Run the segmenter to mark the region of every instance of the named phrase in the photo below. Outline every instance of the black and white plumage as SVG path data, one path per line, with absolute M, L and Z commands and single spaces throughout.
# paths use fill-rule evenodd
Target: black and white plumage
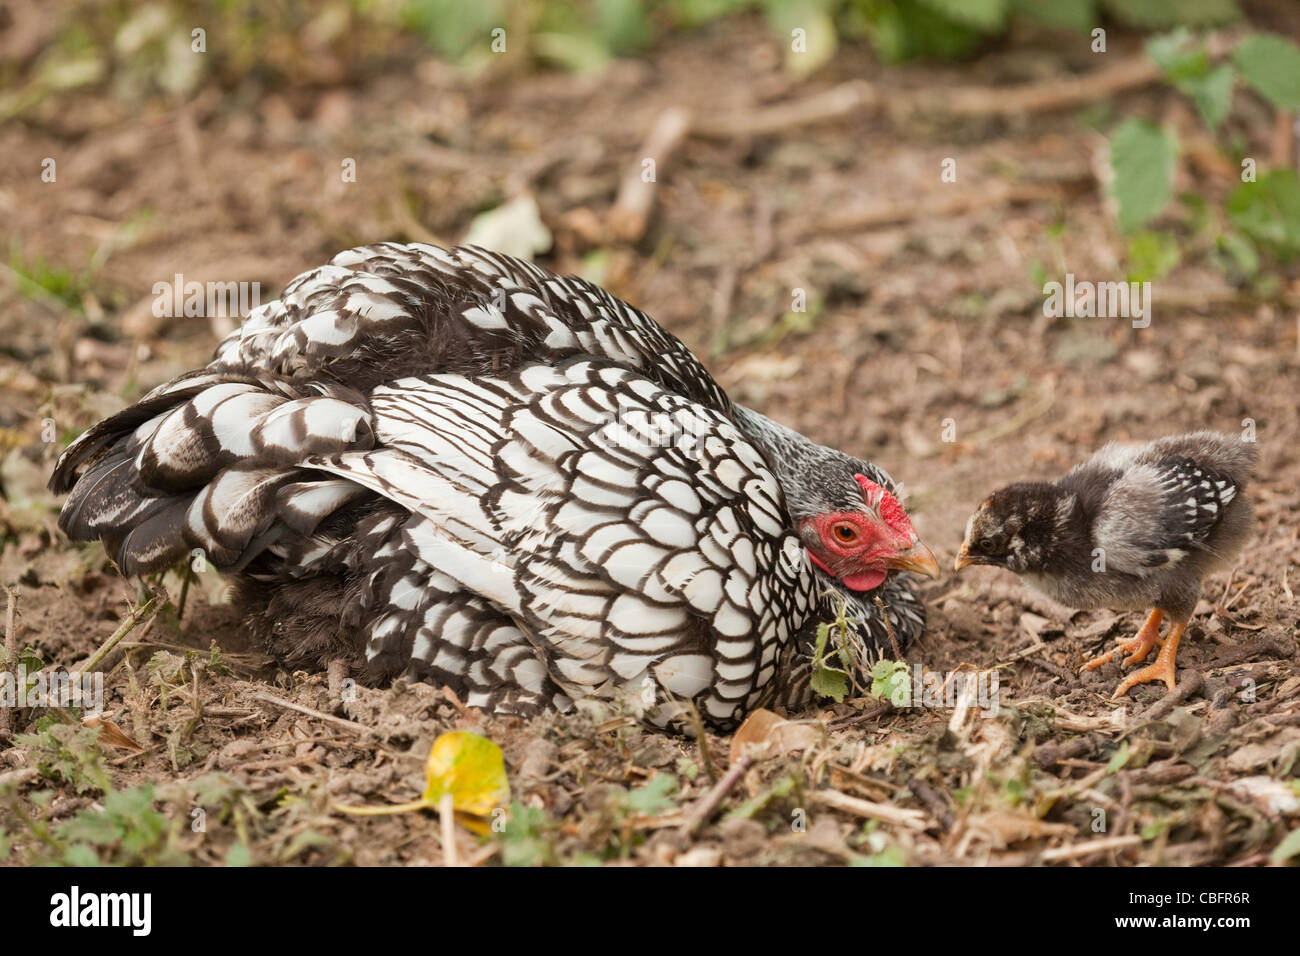
M 318 666 L 335 656 L 353 659 L 370 682 L 402 675 L 449 685 L 472 706 L 525 715 L 584 696 L 627 699 L 651 724 L 679 725 L 687 701 L 714 727 L 729 728 L 761 702 L 804 703 L 812 632 L 845 603 L 866 660 L 890 643 L 874 597 L 883 598 L 897 640 L 904 644 L 923 627 L 923 610 L 902 570 L 937 572 L 879 468 L 823 447 L 731 401 L 685 346 L 645 315 L 591 284 L 481 249 L 382 244 L 350 250 L 290 283 L 281 299 L 258 308 L 219 346 L 213 363 L 163 386 L 81 436 L 60 459 L 50 487 L 71 492 L 59 523 L 74 540 L 102 539 L 124 574 L 162 571 L 196 547 L 220 570 L 234 574 L 271 651 L 293 666 Z
M 956 568 L 985 563 L 1007 568 L 1061 603 L 1077 608 L 1154 609 L 1140 635 L 1118 648 L 1129 655 L 1126 664 L 1138 663 L 1155 647 L 1162 617 L 1171 618 L 1171 632 L 1155 665 L 1130 675 L 1115 692 L 1118 697 L 1137 683 L 1161 678 L 1174 688 L 1174 661 L 1179 639 L 1199 597 L 1204 576 L 1232 560 L 1244 544 L 1252 523 L 1252 509 L 1244 492 L 1258 455 L 1255 444 L 1226 435 L 1202 430 L 1138 445 L 1112 443 L 1053 483 L 1016 483 L 988 497 L 970 518 Z M 1090 670 L 1111 660 L 1113 652 L 1086 664 Z

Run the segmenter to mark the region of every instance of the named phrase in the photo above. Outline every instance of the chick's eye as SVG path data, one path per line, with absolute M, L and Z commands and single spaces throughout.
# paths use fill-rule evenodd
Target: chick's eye
M 832 533 L 836 540 L 843 544 L 850 544 L 856 541 L 858 537 L 858 529 L 850 523 L 842 522 L 833 526 Z
M 991 551 L 995 544 L 992 538 L 987 536 L 983 536 L 977 542 L 977 548 L 983 551 Z

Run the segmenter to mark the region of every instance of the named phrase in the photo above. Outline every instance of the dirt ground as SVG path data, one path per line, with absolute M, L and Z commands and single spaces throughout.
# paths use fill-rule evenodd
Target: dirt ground
M 981 84 L 1023 84 L 1089 65 L 1082 50 L 1009 47 L 968 65 L 883 68 L 853 49 L 804 87 L 782 74 L 779 51 L 759 21 L 738 20 L 683 37 L 595 77 L 553 73 L 469 78 L 410 47 L 394 49 L 388 69 L 355 82 L 202 92 L 185 106 L 132 106 L 104 93 L 61 99 L 0 128 L 0 216 L 26 259 L 70 274 L 72 302 L 0 280 L 0 444 L 4 449 L 0 579 L 18 590 L 17 640 L 47 664 L 75 665 L 110 636 L 140 597 L 95 547 L 72 546 L 54 529 L 58 503 L 42 489 L 62 442 L 154 385 L 205 361 L 229 318 L 153 319 L 151 286 L 172 277 L 259 280 L 268 300 L 294 275 L 350 245 L 384 239 L 459 242 L 476 213 L 528 192 L 556 238 L 545 265 L 589 275 L 654 316 L 702 355 L 732 396 L 824 443 L 878 462 L 904 482 L 917 531 L 950 569 L 969 511 L 999 483 L 1058 474 L 1109 439 L 1144 439 L 1184 429 L 1258 430 L 1257 531 L 1233 570 L 1210 578 L 1181 653 L 1178 691 L 1147 683 L 1116 703 L 1117 664 L 1079 677 L 1080 663 L 1141 625 L 1140 615 L 1062 610 L 992 569 L 974 568 L 926 587 L 930 625 L 908 658 L 938 672 L 997 669 L 1001 710 L 987 719 L 941 707 L 892 708 L 867 695 L 799 716 L 818 730 L 804 748 L 755 762 L 700 827 L 684 826 L 727 765 L 729 740 L 665 737 L 595 709 L 526 721 L 483 717 L 425 685 L 364 689 L 346 704 L 325 674 L 286 673 L 247 645 L 215 575 L 199 575 L 180 621 L 169 606 L 105 661 L 108 712 L 146 751 L 138 756 L 76 727 L 18 710 L 0 754 L 0 848 L 10 860 L 407 864 L 580 862 L 709 864 L 1263 864 L 1300 818 L 1300 676 L 1297 672 L 1300 365 L 1294 272 L 1276 301 L 1257 303 L 1199 264 L 1155 282 L 1153 321 L 1044 318 L 1040 276 L 1122 277 L 1120 246 L 1095 172 L 1104 143 L 1092 124 L 1106 105 L 1008 119 L 871 112 L 757 135 L 691 136 L 659 174 L 654 222 L 639 243 L 617 243 L 601 235 L 610 206 L 654 119 L 673 106 L 730 119 L 858 76 L 891 94 Z M 449 850 L 432 812 L 357 819 L 330 805 L 399 803 L 418 796 L 431 740 L 449 729 L 474 729 L 502 745 L 517 806 L 505 833 L 458 832 Z M 1166 87 L 1126 92 L 1126 110 L 1191 125 L 1189 107 Z M 1189 165 L 1179 188 L 1222 197 L 1233 178 Z M 104 805 L 118 828 L 106 834 L 85 822 Z M 41 158 L 58 159 L 57 183 L 39 180 Z M 790 313 L 792 289 L 807 289 L 811 309 Z M 356 159 L 357 182 L 339 181 L 343 159 Z M 940 181 L 943 159 L 956 159 L 957 183 Z M 127 799 L 151 783 L 153 805 Z

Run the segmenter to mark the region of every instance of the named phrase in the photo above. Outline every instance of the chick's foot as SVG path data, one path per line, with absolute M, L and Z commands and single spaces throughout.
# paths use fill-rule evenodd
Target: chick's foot
M 1083 665 L 1082 670 L 1089 671 L 1099 668 L 1113 659 L 1117 654 L 1126 654 L 1123 665 L 1127 667 L 1144 661 L 1153 649 L 1159 645 L 1159 631 L 1163 617 L 1163 612 L 1153 609 L 1144 625 L 1134 638 L 1119 640 L 1116 647 L 1110 651 L 1095 658 Z
M 1117 688 L 1112 699 L 1117 699 L 1122 696 L 1130 689 L 1140 683 L 1163 680 L 1171 692 L 1175 687 L 1176 681 L 1175 674 L 1176 670 L 1175 661 L 1179 643 L 1187 621 L 1174 622 L 1155 662 L 1129 675 Z

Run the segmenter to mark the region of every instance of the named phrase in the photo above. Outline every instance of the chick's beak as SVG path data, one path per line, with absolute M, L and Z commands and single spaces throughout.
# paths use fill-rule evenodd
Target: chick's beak
M 954 570 L 959 571 L 965 567 L 970 565 L 979 563 L 978 559 L 970 555 L 967 543 L 964 541 L 956 558 Z
M 886 566 L 892 569 L 908 571 L 934 578 L 939 578 L 941 574 L 939 565 L 932 552 L 922 542 L 917 541 L 910 548 L 895 555 L 885 561 Z

